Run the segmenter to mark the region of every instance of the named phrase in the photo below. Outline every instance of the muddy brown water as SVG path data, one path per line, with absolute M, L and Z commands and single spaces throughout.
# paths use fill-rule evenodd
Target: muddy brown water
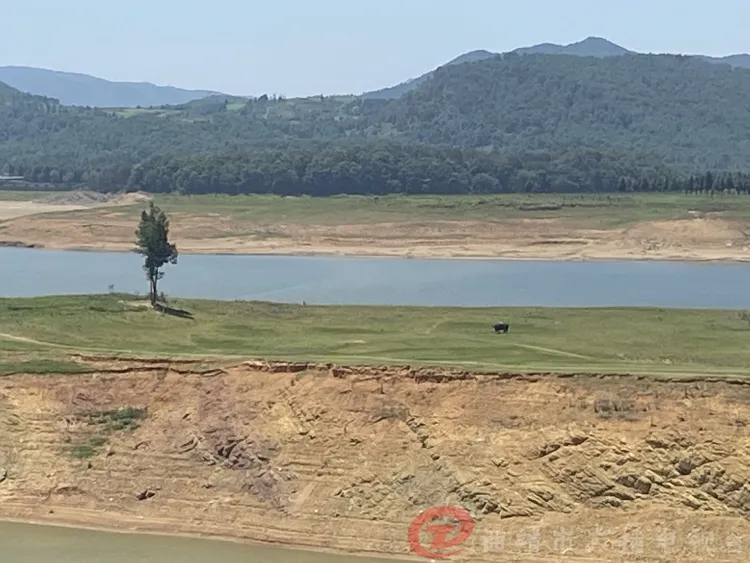
M 393 560 L 354 556 L 347 556 L 269 547 L 261 547 L 214 540 L 139 534 L 125 534 L 61 527 L 15 523 L 0 522 L 0 561 L 10 563 L 165 563 L 169 562 L 190 563 L 387 563 Z

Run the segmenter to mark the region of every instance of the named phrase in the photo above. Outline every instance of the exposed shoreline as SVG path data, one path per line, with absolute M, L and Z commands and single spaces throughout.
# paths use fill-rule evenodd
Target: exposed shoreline
M 478 215 L 470 200 L 451 200 L 466 203 L 467 208 L 458 210 L 434 200 L 425 212 L 412 200 L 406 200 L 393 208 L 370 204 L 367 211 L 360 210 L 360 200 L 304 202 L 249 197 L 235 201 L 236 206 L 227 207 L 221 200 L 174 198 L 163 204 L 171 219 L 170 237 L 182 255 L 202 254 L 282 256 L 502 260 L 611 261 L 662 261 L 750 263 L 750 209 L 745 209 L 745 200 L 737 201 L 734 212 L 696 212 L 702 201 L 646 198 L 630 202 L 631 206 L 564 207 L 552 215 L 531 211 L 520 211 L 501 199 Z M 0 246 L 95 252 L 128 252 L 133 249 L 137 221 L 136 204 L 149 197 L 141 194 L 101 201 L 80 196 L 52 202 L 1 202 L 0 209 Z
M 678 539 L 670 560 L 711 561 L 717 553 L 695 554 L 686 540 L 697 526 L 714 534 L 717 542 L 748 533 L 746 492 L 748 452 L 731 447 L 748 436 L 746 427 L 736 423 L 748 417 L 750 388 L 720 381 L 708 386 L 696 381 L 582 377 L 483 380 L 471 383 L 464 378 L 436 377 L 429 381 L 353 370 L 342 372 L 309 365 L 307 370 L 238 365 L 213 378 L 170 371 L 164 375 L 134 363 L 130 375 L 85 374 L 60 377 L 20 375 L 0 379 L 8 413 L 18 424 L 0 426 L 0 454 L 14 452 L 8 478 L 0 488 L 0 520 L 13 523 L 178 538 L 194 538 L 293 551 L 390 560 L 424 560 L 411 555 L 406 533 L 415 516 L 431 506 L 454 505 L 468 509 L 477 523 L 471 537 L 463 546 L 468 560 L 530 560 L 524 546 L 512 540 L 537 529 L 542 539 L 535 561 L 560 561 L 560 548 L 551 540 L 560 529 L 572 530 L 568 558 L 585 560 L 595 525 L 601 528 L 602 554 L 617 556 L 618 542 L 637 522 L 647 534 L 641 559 L 664 559 L 653 533 L 667 521 Z M 65 447 L 96 431 L 90 424 L 65 422 L 92 410 L 127 407 L 147 408 L 149 414 L 133 432 L 112 432 L 99 453 L 84 460 L 70 456 Z M 496 530 L 508 534 L 507 552 L 479 552 Z M 234 436 L 241 437 L 233 456 L 221 454 Z M 136 495 L 146 488 L 157 492 L 153 498 L 138 501 Z M 719 556 L 732 554 L 717 543 Z M 714 495 L 701 494 L 709 486 Z
M 252 256 L 285 257 L 309 257 L 368 258 L 439 260 L 518 261 L 600 262 L 628 261 L 635 262 L 668 262 L 745 264 L 750 263 L 750 253 L 746 256 L 727 255 L 712 249 L 680 253 L 658 253 L 644 254 L 626 250 L 619 252 L 599 252 L 593 251 L 585 255 L 574 255 L 563 253 L 540 253 L 521 248 L 510 249 L 502 253 L 459 252 L 450 248 L 435 247 L 410 249 L 382 247 L 354 248 L 313 248 L 292 246 L 285 248 L 264 247 L 228 249 L 219 245 L 215 247 L 207 246 L 200 247 L 182 246 L 178 240 L 177 245 L 181 255 Z M 25 243 L 17 241 L 0 241 L 0 248 L 97 253 L 132 253 L 131 249 L 121 244 L 106 244 L 98 245 Z

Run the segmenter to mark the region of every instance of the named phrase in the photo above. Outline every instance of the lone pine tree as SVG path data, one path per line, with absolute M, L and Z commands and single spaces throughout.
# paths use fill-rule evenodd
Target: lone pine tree
M 140 222 L 136 232 L 137 242 L 136 252 L 145 257 L 144 268 L 150 285 L 149 296 L 151 305 L 155 307 L 157 300 L 157 281 L 163 278 L 164 272 L 160 269 L 167 263 L 176 264 L 178 255 L 177 247 L 169 242 L 169 221 L 166 214 L 151 201 L 148 209 L 142 212 Z

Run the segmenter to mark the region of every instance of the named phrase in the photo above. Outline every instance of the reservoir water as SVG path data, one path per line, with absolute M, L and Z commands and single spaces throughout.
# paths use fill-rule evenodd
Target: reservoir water
M 385 563 L 389 560 L 366 557 L 341 556 L 322 553 L 253 546 L 210 540 L 139 534 L 122 534 L 69 528 L 0 522 L 0 560 L 4 563 L 233 563 Z
M 649 306 L 687 308 L 750 308 L 750 264 L 631 261 L 602 261 L 582 262 L 560 261 L 365 258 L 214 255 L 181 255 L 178 264 L 165 267 L 166 275 L 159 286 L 168 296 L 230 300 L 260 300 L 325 304 L 417 305 L 432 306 Z M 131 253 L 103 253 L 0 248 L 0 261 L 3 265 L 3 274 L 0 278 L 0 295 L 8 297 L 27 297 L 51 294 L 104 293 L 112 285 L 116 291 L 146 294 L 147 287 L 139 256 Z

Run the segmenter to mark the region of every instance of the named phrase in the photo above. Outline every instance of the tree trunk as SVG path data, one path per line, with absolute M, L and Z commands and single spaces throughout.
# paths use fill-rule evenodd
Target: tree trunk
M 154 307 L 156 306 L 157 296 L 157 278 L 154 272 L 150 277 L 150 295 L 149 295 L 151 306 Z

